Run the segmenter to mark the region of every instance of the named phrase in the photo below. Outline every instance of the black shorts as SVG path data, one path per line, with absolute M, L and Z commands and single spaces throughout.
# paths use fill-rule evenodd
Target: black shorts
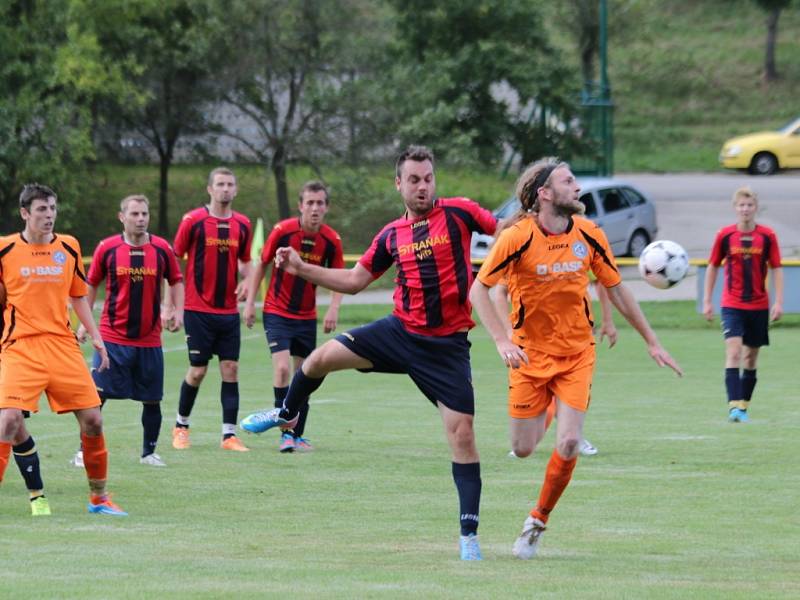
M 466 331 L 445 336 L 425 336 L 408 332 L 395 316 L 389 316 L 338 335 L 334 338 L 356 354 L 372 362 L 373 369 L 359 369 L 364 372 L 399 373 L 408 374 L 423 394 L 435 405 L 439 402 L 454 411 L 474 415 L 474 393 L 472 384 L 469 351 L 470 345 Z
M 164 363 L 162 347 L 139 347 L 106 342 L 105 344 L 109 357 L 110 367 L 101 372 L 97 370 L 100 363 L 100 355 L 94 352 L 92 375 L 99 394 L 104 398 L 120 399 L 129 398 L 140 401 L 161 401 L 163 396 Z
M 272 354 L 289 349 L 291 356 L 306 358 L 316 347 L 317 324 L 316 319 L 293 319 L 274 314 L 263 313 L 262 321 L 269 349 Z
M 238 361 L 239 357 L 241 339 L 239 314 L 221 314 L 207 313 L 186 310 L 184 316 L 184 324 L 190 364 L 194 366 L 206 366 L 214 354 L 221 360 Z
M 741 337 L 745 346 L 756 348 L 769 345 L 768 329 L 769 313 L 768 309 L 754 310 L 749 310 L 721 307 L 721 322 L 724 338 Z

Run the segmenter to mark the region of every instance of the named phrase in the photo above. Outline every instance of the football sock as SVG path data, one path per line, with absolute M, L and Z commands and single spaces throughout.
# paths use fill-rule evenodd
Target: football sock
M 479 522 L 479 510 L 481 490 L 480 463 L 458 463 L 452 462 L 452 469 L 453 478 L 458 492 L 460 507 L 460 519 L 461 535 L 476 534 Z
M 556 412 L 556 408 L 557 408 L 555 399 L 553 399 L 548 406 L 546 411 L 545 424 L 545 431 L 548 430 L 555 416 Z
M 143 403 L 142 408 L 141 421 L 143 429 L 143 436 L 142 457 L 146 456 L 155 452 L 162 422 L 162 415 L 160 403 Z
M 297 424 L 293 429 L 294 437 L 298 438 L 302 437 L 304 432 L 307 416 L 308 416 L 309 408 L 308 400 L 306 400 L 302 405 L 299 411 L 299 416 Z
M 725 368 L 725 383 L 729 407 L 736 408 L 738 403 L 740 403 L 743 397 L 741 380 L 738 368 Z
M 38 453 L 33 439 L 30 435 L 27 440 L 17 445 L 13 446 L 14 458 L 32 498 L 42 495 L 42 491 L 44 487 L 40 472 L 40 465 Z
M 108 465 L 108 452 L 105 443 L 104 435 L 92 436 L 82 433 L 81 439 L 84 455 L 84 465 L 92 494 L 102 497 L 105 493 Z
M 274 397 L 274 408 L 280 408 L 283 406 L 283 402 L 288 392 L 289 386 L 285 386 L 283 387 L 273 387 Z
M 12 447 L 11 443 L 4 442 L 0 442 L 0 482 L 2 482 L 7 466 L 9 459 Z
M 199 389 L 199 387 L 191 386 L 184 380 L 181 385 L 179 398 L 178 415 L 179 418 L 176 422 L 176 426 L 188 428 L 188 419 L 191 414 Z
M 741 384 L 742 398 L 745 402 L 749 402 L 751 400 L 753 391 L 757 382 L 756 369 L 751 370 L 744 369 L 741 378 Z M 746 410 L 745 406 L 744 410 Z
M 232 437 L 235 433 L 235 427 L 237 422 L 239 405 L 239 391 L 238 382 L 228 382 L 222 381 L 220 391 L 220 396 L 222 407 L 222 419 L 223 425 L 233 425 L 232 431 L 225 431 L 223 435 L 224 438 Z
M 308 399 L 312 393 L 317 390 L 324 380 L 324 377 L 320 378 L 313 378 L 306 376 L 301 367 L 297 370 L 291 382 L 285 399 L 281 416 L 291 418 L 298 414 L 300 408 Z
M 530 514 L 534 517 L 546 523 L 551 513 L 571 478 L 572 473 L 577 462 L 577 458 L 567 459 L 561 457 L 554 449 L 547 466 L 544 481 L 536 507 Z

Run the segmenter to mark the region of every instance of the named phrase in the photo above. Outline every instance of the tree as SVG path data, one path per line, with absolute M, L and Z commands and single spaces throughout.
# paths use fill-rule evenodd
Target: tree
M 553 138 L 566 131 L 573 112 L 573 99 L 578 89 L 574 73 L 569 70 L 549 40 L 541 3 L 533 1 L 477 0 L 444 0 L 434 3 L 423 0 L 392 0 L 398 14 L 398 38 L 410 67 L 406 67 L 409 84 L 397 96 L 403 111 L 401 136 L 435 140 L 443 150 L 452 152 L 454 140 L 456 147 L 467 152 L 474 148 L 474 158 L 485 164 L 495 164 L 501 156 L 505 143 L 515 147 L 522 133 L 529 129 L 533 117 L 544 106 L 554 118 L 546 125 Z
M 132 100 L 131 95 L 107 98 L 98 108 L 115 141 L 134 132 L 143 138 L 158 156 L 160 177 L 157 231 L 161 235 L 169 234 L 169 170 L 175 158 L 176 146 L 181 138 L 193 134 L 204 134 L 209 131 L 208 108 L 221 94 L 218 84 L 219 74 L 230 58 L 220 50 L 225 47 L 220 38 L 230 31 L 220 19 L 219 2 L 200 0 L 139 0 L 135 3 L 124 0 L 81 0 L 72 14 L 76 26 L 86 29 L 96 38 L 106 57 L 116 60 L 139 92 L 140 98 Z
M 223 99 L 252 122 L 255 134 L 247 135 L 229 128 L 225 134 L 237 140 L 261 162 L 268 165 L 275 180 L 279 216 L 289 218 L 287 167 L 290 163 L 305 163 L 314 166 L 321 157 L 357 160 L 369 142 L 368 133 L 377 125 L 371 120 L 374 113 L 369 101 L 374 80 L 367 75 L 375 69 L 385 30 L 380 24 L 386 13 L 369 0 L 240 0 L 225 8 L 228 21 L 238 33 L 232 41 L 239 53 L 239 59 L 228 71 L 228 90 Z
M 70 35 L 67 17 L 69 6 L 68 0 L 54 0 L 50 2 L 0 0 L 0 230 L 7 232 L 19 225 L 17 196 L 23 184 L 34 180 L 51 185 L 61 197 L 62 224 L 66 225 L 74 198 L 81 188 L 83 179 L 80 174 L 93 155 L 90 105 L 101 89 L 119 89 L 123 82 L 102 65 L 92 47 Z
M 792 0 L 756 0 L 756 2 L 761 8 L 767 12 L 766 24 L 767 26 L 767 32 L 765 48 L 765 64 L 763 76 L 766 82 L 776 81 L 779 77 L 775 62 L 775 49 L 777 41 L 777 37 L 778 23 L 782 10 L 788 7 Z

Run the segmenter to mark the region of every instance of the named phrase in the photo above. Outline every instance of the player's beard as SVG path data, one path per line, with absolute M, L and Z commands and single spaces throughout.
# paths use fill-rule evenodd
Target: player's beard
M 568 217 L 578 214 L 582 215 L 585 211 L 585 206 L 577 199 L 574 200 L 570 198 L 560 198 L 559 196 L 553 204 L 554 211 L 557 216 Z

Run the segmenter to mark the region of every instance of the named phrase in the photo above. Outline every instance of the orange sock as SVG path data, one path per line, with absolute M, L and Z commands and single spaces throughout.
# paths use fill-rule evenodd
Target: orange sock
M 93 494 L 100 495 L 105 494 L 105 484 L 107 477 L 108 451 L 107 451 L 103 434 L 102 433 L 98 436 L 92 436 L 81 434 L 81 438 L 84 457 L 84 462 L 85 468 Z
M 545 431 L 548 430 L 555 416 L 556 412 L 556 402 L 554 397 L 548 406 L 546 412 L 545 427 Z
M 536 508 L 529 514 L 546 524 L 550 513 L 554 508 L 560 497 L 570 481 L 572 473 L 577 462 L 577 457 L 572 459 L 564 459 L 554 450 L 548 463 L 544 481 Z
M 0 482 L 2 482 L 3 478 L 9 459 L 12 448 L 12 443 L 0 442 Z

